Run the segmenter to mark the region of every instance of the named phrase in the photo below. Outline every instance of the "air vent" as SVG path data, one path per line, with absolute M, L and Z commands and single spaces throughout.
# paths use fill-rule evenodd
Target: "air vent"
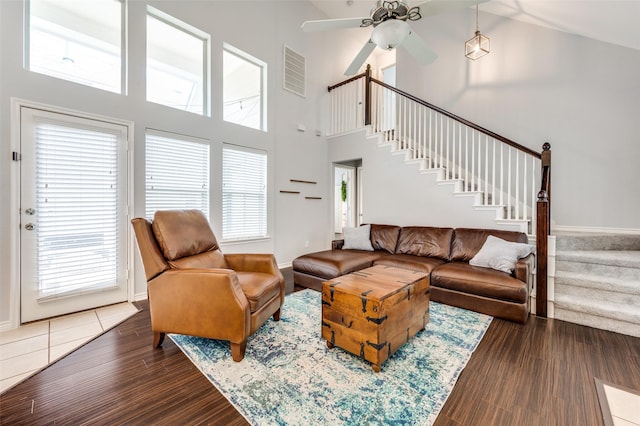
M 284 50 L 283 59 L 284 63 L 283 84 L 283 88 L 303 97 L 306 97 L 306 58 L 288 47 L 289 46 L 284 45 Z

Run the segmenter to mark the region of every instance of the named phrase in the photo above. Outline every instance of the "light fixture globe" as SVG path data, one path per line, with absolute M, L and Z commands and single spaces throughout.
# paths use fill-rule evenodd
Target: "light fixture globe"
M 371 35 L 371 39 L 379 48 L 387 50 L 391 50 L 401 44 L 411 31 L 409 25 L 406 21 L 394 19 L 389 19 L 376 26 Z

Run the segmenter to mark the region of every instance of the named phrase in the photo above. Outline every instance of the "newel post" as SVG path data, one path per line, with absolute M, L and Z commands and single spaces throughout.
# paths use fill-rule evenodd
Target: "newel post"
M 367 64 L 365 75 L 365 112 L 364 110 L 365 118 L 364 116 L 365 123 L 364 121 L 365 126 L 371 124 L 371 68 L 370 64 Z
M 547 303 L 548 297 L 547 293 L 548 259 L 548 235 L 550 234 L 551 176 L 551 157 L 550 144 L 545 142 L 541 156 L 541 178 L 542 182 L 536 205 L 536 295 L 536 315 L 542 317 L 547 317 Z

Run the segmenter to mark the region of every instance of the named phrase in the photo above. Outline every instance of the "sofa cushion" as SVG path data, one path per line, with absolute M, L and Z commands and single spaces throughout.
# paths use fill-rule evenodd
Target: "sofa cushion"
M 400 232 L 398 243 L 396 250 L 396 254 L 407 254 L 416 256 L 433 257 L 448 261 L 453 232 L 453 228 L 419 227 L 403 227 Z
M 451 261 L 457 261 L 468 262 L 479 252 L 489 235 L 492 235 L 507 241 L 522 243 L 528 243 L 527 235 L 520 232 L 489 229 L 456 228 L 454 234 L 451 246 Z
M 362 226 L 353 228 L 354 227 L 347 227 L 343 228 L 344 241 L 342 249 L 346 250 L 349 249 L 372 251 L 374 250 L 371 243 L 370 237 L 371 225 L 363 225 Z
M 298 257 L 292 262 L 293 270 L 326 279 L 330 279 L 359 270 L 373 265 L 373 262 L 382 256 L 384 256 L 383 252 L 373 252 L 354 250 L 327 250 L 324 251 L 312 253 Z
M 404 254 L 394 254 L 392 255 L 382 257 L 374 262 L 374 265 L 380 265 L 391 266 L 410 270 L 420 272 L 431 273 L 434 268 L 444 263 L 444 261 L 436 258 L 416 256 Z
M 152 227 L 157 242 L 165 257 L 169 261 L 209 251 L 218 249 L 217 241 L 210 227 L 207 219 L 201 211 L 197 210 L 167 210 L 163 211 L 157 211 L 154 216 Z
M 469 262 L 470 265 L 490 268 L 510 274 L 512 274 L 518 260 L 527 256 L 532 252 L 534 246 L 528 244 L 511 242 L 489 235 L 481 249 Z
M 370 238 L 374 250 L 382 250 L 391 253 L 395 253 L 397 242 L 401 227 L 392 225 L 371 224 L 371 234 Z
M 440 265 L 431 272 L 431 285 L 437 287 L 449 289 L 495 299 L 521 303 L 525 303 L 528 297 L 527 284 L 503 272 L 481 267 L 472 266 L 465 262 L 451 262 Z

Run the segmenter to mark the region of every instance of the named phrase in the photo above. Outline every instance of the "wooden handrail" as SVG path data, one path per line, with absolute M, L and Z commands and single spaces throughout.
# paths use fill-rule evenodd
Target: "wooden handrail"
M 514 141 L 493 132 L 465 119 L 427 102 L 416 97 L 408 93 L 387 84 L 374 78 L 370 78 L 370 81 L 396 93 L 413 101 L 461 123 L 471 128 L 489 136 L 519 150 L 539 159 L 541 158 L 541 154 Z

